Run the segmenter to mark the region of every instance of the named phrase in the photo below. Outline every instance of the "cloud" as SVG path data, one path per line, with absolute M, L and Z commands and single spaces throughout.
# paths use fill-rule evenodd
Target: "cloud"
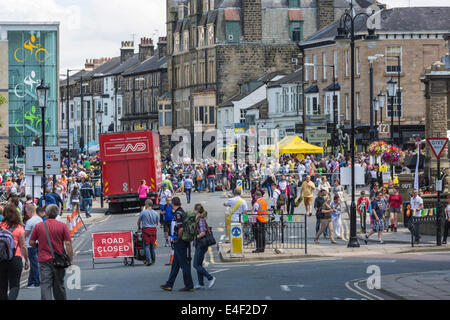
M 78 68 L 83 67 L 85 59 L 94 58 L 120 56 L 120 43 L 124 40 L 132 40 L 134 35 L 136 42 L 134 46 L 138 46 L 141 37 L 153 37 L 156 43 L 158 37 L 166 34 L 165 19 L 165 1 L 159 0 L 130 0 L 126 1 L 116 0 L 42 0 L 38 1 L 24 0 L 17 0 L 13 1 L 0 1 L 0 21 L 28 21 L 32 22 L 45 21 L 60 21 L 61 73 L 67 68 Z

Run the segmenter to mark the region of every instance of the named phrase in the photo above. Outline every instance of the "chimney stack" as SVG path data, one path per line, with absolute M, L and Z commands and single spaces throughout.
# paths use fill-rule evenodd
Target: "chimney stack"
M 317 16 L 318 20 L 319 29 L 321 29 L 329 25 L 334 22 L 334 1 L 332 0 L 318 0 L 318 18 Z
M 93 70 L 94 68 L 94 64 L 92 60 L 93 59 L 86 59 L 85 66 L 85 70 L 88 71 L 88 72 Z
M 139 58 L 140 62 L 142 62 L 148 59 L 154 55 L 154 48 L 153 41 L 151 38 L 147 38 L 143 37 L 145 38 L 141 38 L 141 42 L 139 46 Z
M 125 62 L 125 61 L 134 56 L 134 41 L 122 41 L 121 44 L 121 50 L 120 48 L 121 54 L 121 63 Z
M 262 39 L 262 9 L 261 0 L 242 0 L 242 6 L 243 18 L 244 28 L 243 26 L 244 33 L 244 37 L 246 42 L 260 42 Z
M 158 48 L 157 46 L 158 52 L 158 59 L 160 59 L 166 56 L 167 54 L 167 37 L 159 37 L 158 44 Z

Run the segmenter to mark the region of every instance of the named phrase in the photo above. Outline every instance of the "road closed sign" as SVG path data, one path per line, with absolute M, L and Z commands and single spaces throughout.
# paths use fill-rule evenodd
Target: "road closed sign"
M 92 234 L 93 244 L 93 259 L 106 258 L 129 257 L 134 257 L 133 250 L 133 239 L 132 232 L 112 232 L 108 233 L 96 233 Z

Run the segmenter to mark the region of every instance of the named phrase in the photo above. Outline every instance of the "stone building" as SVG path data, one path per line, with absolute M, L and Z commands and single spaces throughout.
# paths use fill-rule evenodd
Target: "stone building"
M 135 67 L 121 74 L 124 81 L 124 95 L 125 107 L 123 116 L 121 119 L 122 131 L 151 130 L 158 132 L 158 118 L 159 114 L 158 99 L 167 89 L 167 60 L 165 47 L 166 45 L 165 38 L 160 38 L 159 48 L 165 50 L 160 50 L 155 54 L 154 46 L 152 39 L 142 38 L 139 52 L 139 59 L 140 63 Z
M 375 31 L 379 37 L 376 48 L 369 49 L 363 35 L 367 35 L 366 17 L 359 19 L 356 24 L 356 34 L 361 39 L 356 41 L 355 58 L 355 105 L 356 139 L 358 150 L 364 150 L 369 143 L 370 115 L 370 103 L 369 56 L 384 55 L 373 63 L 374 77 L 373 87 L 375 98 L 381 91 L 386 95 L 387 81 L 391 79 L 397 80 L 398 62 L 396 57 L 400 56 L 401 101 L 394 100 L 394 139 L 397 143 L 400 137 L 403 146 L 414 146 L 415 137 L 425 137 L 425 99 L 423 95 L 423 85 L 419 79 L 425 67 L 437 60 L 446 52 L 443 36 L 449 29 L 448 20 L 441 18 L 450 16 L 450 7 L 407 8 L 381 9 L 381 28 Z M 337 46 L 334 40 L 340 22 L 338 21 L 321 30 L 304 41 L 300 42 L 305 57 L 304 62 L 315 66 L 305 68 L 305 106 L 307 115 L 324 116 L 329 125 L 333 123 L 333 106 L 337 106 L 339 118 L 337 122 L 345 132 L 350 132 L 351 104 L 350 51 Z M 378 123 L 391 124 L 391 99 L 386 99 L 385 105 L 377 113 Z M 336 83 L 333 85 L 333 69 L 322 65 L 335 66 Z M 398 129 L 399 115 L 400 117 L 400 135 Z M 329 135 L 332 128 L 328 125 Z
M 426 68 L 423 76 L 421 80 L 424 84 L 425 102 L 425 117 L 426 121 L 425 134 L 425 138 L 434 137 L 450 137 L 450 48 L 450 35 L 448 32 L 444 37 L 447 42 L 447 53 L 440 61 L 436 61 Z M 437 175 L 433 173 L 437 170 L 437 161 L 429 146 L 426 147 L 427 166 L 431 169 L 433 178 Z M 449 168 L 449 160 L 448 145 L 443 151 L 441 157 L 441 169 Z M 447 177 L 447 189 L 450 181 Z
M 217 107 L 235 95 L 239 93 L 239 85 L 257 78 L 264 73 L 279 70 L 293 71 L 294 65 L 299 52 L 296 42 L 314 33 L 321 26 L 330 24 L 349 5 L 343 0 L 241 0 L 193 0 L 179 1 L 167 0 L 168 71 L 169 75 L 169 89 L 172 96 L 173 115 L 172 128 L 185 128 L 192 132 L 195 124 L 202 123 L 203 130 L 216 127 L 216 120 Z M 370 3 L 363 0 L 357 0 L 358 5 L 367 7 Z

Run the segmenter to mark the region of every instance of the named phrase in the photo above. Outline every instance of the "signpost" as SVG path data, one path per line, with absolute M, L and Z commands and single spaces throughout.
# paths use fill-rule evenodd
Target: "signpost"
M 42 147 L 26 147 L 26 164 L 25 169 L 26 175 L 31 176 L 39 176 L 43 174 L 42 161 Z M 60 147 L 45 147 L 45 155 L 46 175 L 61 175 L 61 156 Z
M 390 135 L 390 125 L 388 124 L 380 124 L 379 127 L 379 138 L 382 139 L 389 139 Z
M 243 238 L 242 225 L 239 223 L 232 223 L 230 226 L 230 235 L 231 249 L 230 256 L 233 257 L 243 257 Z
M 440 170 L 440 157 L 443 151 L 447 145 L 449 140 L 447 137 L 443 138 L 439 138 L 439 133 L 437 138 L 427 138 L 427 141 L 437 160 L 437 177 L 436 181 L 437 193 L 437 210 L 436 215 L 437 213 L 436 226 L 437 230 L 436 235 L 437 246 L 441 246 L 441 211 L 440 198 L 442 190 L 442 184 Z

